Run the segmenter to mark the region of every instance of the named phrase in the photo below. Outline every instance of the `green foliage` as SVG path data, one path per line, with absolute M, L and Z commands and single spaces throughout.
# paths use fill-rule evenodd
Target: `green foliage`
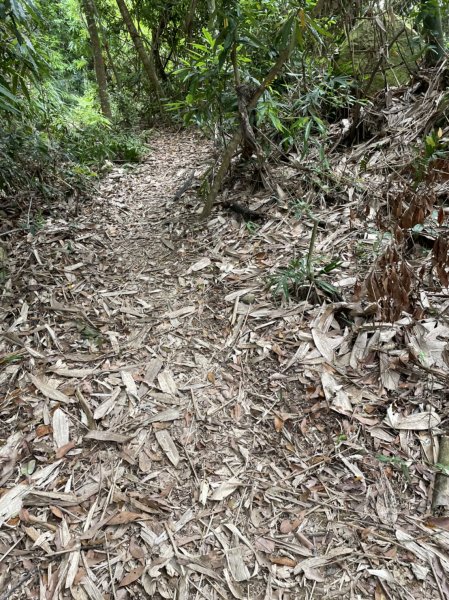
M 168 104 L 169 108 L 181 114 L 185 123 L 194 123 L 210 131 L 217 127 L 223 135 L 238 122 L 237 103 L 235 88 L 236 80 L 254 90 L 258 87 L 278 56 L 279 52 L 285 49 L 290 35 L 296 30 L 300 31 L 301 27 L 297 25 L 299 11 L 293 11 L 282 21 L 279 3 L 275 2 L 256 3 L 247 1 L 233 4 L 219 11 L 218 17 L 221 25 L 218 33 L 214 36 L 205 26 L 202 30 L 201 40 L 188 45 L 186 57 L 181 58 L 182 66 L 173 73 L 185 90 L 184 97 Z M 275 111 L 267 107 L 270 102 L 270 95 L 266 94 L 260 104 L 259 110 L 264 110 L 274 123 L 276 118 Z
M 308 218 L 313 218 L 313 211 L 312 207 L 310 203 L 306 201 L 298 199 L 292 202 L 292 206 L 295 216 L 295 218 L 299 220 L 305 217 Z
M 296 147 L 302 155 L 307 154 L 310 148 L 310 144 L 317 145 L 326 138 L 329 123 L 337 120 L 357 102 L 351 80 L 347 77 L 337 76 L 317 65 L 310 63 L 306 66 L 307 71 L 306 75 L 290 72 L 279 87 L 271 90 L 259 104 L 258 111 L 258 127 L 263 128 L 269 137 L 273 137 L 273 130 L 279 133 L 281 147 L 286 151 Z
M 221 25 L 216 36 L 204 27 L 201 33 L 201 39 L 185 47 L 185 55 L 179 58 L 182 66 L 172 73 L 185 95 L 167 104 L 170 110 L 180 116 L 185 124 L 193 123 L 209 132 L 223 136 L 238 124 L 237 101 L 235 87 L 235 68 L 241 81 L 249 89 L 256 89 L 274 63 L 280 51 L 286 47 L 290 35 L 296 31 L 296 51 L 292 55 L 289 72 L 274 82 L 257 103 L 254 125 L 262 130 L 265 138 L 278 140 L 285 151 L 295 147 L 302 154 L 306 154 L 311 144 L 315 145 L 327 135 L 328 123 L 338 119 L 356 103 L 352 78 L 334 75 L 330 62 L 310 55 L 310 46 L 324 47 L 330 33 L 309 15 L 314 3 L 309 1 L 304 9 L 289 13 L 282 21 L 282 11 L 287 7 L 286 3 L 273 1 L 260 3 L 248 1 L 221 8 L 218 18 Z
M 414 162 L 413 168 L 415 184 L 417 185 L 424 180 L 428 173 L 433 161 L 437 159 L 446 159 L 449 153 L 447 146 L 447 142 L 443 140 L 443 132 L 441 128 L 432 132 L 425 137 L 423 141 L 422 148 L 419 149 L 417 158 Z
M 36 50 L 31 39 L 31 33 L 33 26 L 41 24 L 41 14 L 30 0 L 4 0 L 0 4 L 0 110 L 8 114 L 19 115 L 21 95 L 29 99 L 29 91 L 28 86 L 29 82 L 35 82 L 46 66 L 42 57 Z
M 0 127 L 0 192 L 7 196 L 31 194 L 45 199 L 62 199 L 74 193 L 89 194 L 98 171 L 106 160 L 129 163 L 140 161 L 146 150 L 142 136 L 111 127 L 107 121 L 88 103 L 82 102 L 72 108 L 60 103 L 59 108 L 61 112 L 53 118 L 40 114 L 34 110 L 32 117 L 21 122 L 14 120 Z M 40 126 L 39 121 L 45 122 L 45 128 Z
M 307 257 L 303 257 L 299 259 L 292 259 L 287 267 L 278 270 L 278 272 L 270 278 L 269 285 L 274 297 L 281 295 L 285 299 L 289 299 L 291 295 L 298 296 L 299 289 L 305 285 L 308 281 L 307 266 Z
M 187 90 L 184 98 L 167 104 L 168 108 L 178 114 L 186 125 L 193 123 L 209 132 L 213 131 L 214 125 L 217 119 L 223 124 L 230 121 L 234 122 L 236 106 L 235 94 L 228 84 L 232 79 L 232 69 L 230 64 L 223 65 L 221 60 L 224 49 L 223 45 L 217 43 L 207 29 L 203 29 L 201 43 L 192 43 L 187 52 L 186 58 L 181 58 L 182 66 L 173 73 Z
M 325 169 L 324 144 L 330 124 L 346 117 L 360 94 L 351 77 L 337 76 L 334 63 L 335 52 L 344 36 L 342 24 L 348 14 L 344 10 L 317 18 L 317 0 L 304 0 L 294 3 L 287 0 L 216 0 L 214 12 L 208 2 L 127 0 L 127 5 L 146 48 L 150 52 L 163 87 L 162 101 L 175 122 L 198 126 L 223 141 L 239 122 L 236 83 L 242 83 L 250 93 L 257 89 L 282 52 L 288 47 L 291 52 L 283 71 L 265 92 L 249 118 L 268 156 L 274 142 L 285 152 L 292 150 L 303 156 L 312 150 L 322 158 L 320 168 Z M 112 125 L 105 121 L 99 111 L 90 40 L 79 0 L 0 0 L 0 190 L 7 195 L 32 193 L 46 198 L 66 196 L 76 190 L 86 193 L 104 161 L 134 162 L 140 160 L 146 149 L 141 136 L 134 133 L 154 122 L 154 104 L 146 89 L 140 60 L 114 0 L 95 0 L 94 8 L 107 74 L 107 85 L 113 111 Z M 444 149 L 440 140 L 430 135 L 420 156 L 417 177 L 424 177 L 428 166 Z M 395 3 L 395 9 L 423 24 L 423 9 L 438 5 L 437 0 Z M 365 6 L 362 2 L 353 12 L 355 25 Z
M 396 466 L 400 468 L 403 475 L 407 482 L 411 482 L 409 465 L 406 461 L 399 457 L 380 454 L 375 457 L 381 462 L 392 465 L 392 466 Z
M 245 223 L 245 227 L 249 234 L 250 235 L 252 236 L 256 234 L 258 229 L 259 229 L 259 225 L 258 224 L 253 222 L 254 221 L 246 221 Z
M 66 142 L 66 146 L 72 157 L 80 163 L 96 169 L 100 166 L 107 160 L 115 162 L 132 163 L 139 162 L 143 157 L 146 147 L 140 136 L 114 129 L 112 129 L 106 125 L 101 126 L 95 125 L 89 125 L 78 129 L 72 128 L 67 133 Z
M 57 141 L 51 140 L 46 133 L 38 131 L 29 125 L 15 125 L 7 129 L 0 129 L 0 191 L 6 196 L 15 196 L 24 197 L 29 194 L 48 199 L 61 199 L 77 190 L 87 192 L 89 187 L 88 171 L 84 174 Z
M 89 69 L 90 56 L 87 31 L 82 20 L 78 0 L 59 0 L 53 3 L 36 0 L 36 6 L 28 0 L 8 0 L 0 4 L 0 170 L 0 193 L 5 196 L 40 198 L 47 200 L 62 199 L 69 195 L 90 193 L 97 172 L 105 161 L 136 162 L 140 160 L 146 149 L 141 136 L 110 124 L 100 113 Z M 35 230 L 39 228 L 40 218 L 38 212 L 25 227 Z
M 436 473 L 441 473 L 446 476 L 449 476 L 449 466 L 441 463 L 437 463 L 434 465 Z
M 286 267 L 278 270 L 269 280 L 269 286 L 274 297 L 282 297 L 287 300 L 291 297 L 302 298 L 307 297 L 311 285 L 315 285 L 326 295 L 333 297 L 339 294 L 337 288 L 324 279 L 323 277 L 339 267 L 342 262 L 338 259 L 327 260 L 322 258 L 312 257 L 311 266 L 307 256 L 302 256 L 304 257 L 292 259 Z

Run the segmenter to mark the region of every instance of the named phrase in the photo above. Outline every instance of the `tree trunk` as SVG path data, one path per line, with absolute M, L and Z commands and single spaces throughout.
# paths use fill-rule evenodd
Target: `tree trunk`
M 445 43 L 440 5 L 438 0 L 421 0 L 420 12 L 423 24 L 424 33 L 427 43 L 431 46 L 426 55 L 426 63 L 430 66 L 436 65 L 444 57 L 445 51 Z
M 104 44 L 105 51 L 108 59 L 108 64 L 113 72 L 116 83 L 118 89 L 122 89 L 121 79 L 119 75 L 111 54 L 109 47 L 109 45 L 106 41 Z
M 207 0 L 208 10 L 208 28 L 211 32 L 215 30 L 216 28 L 217 12 L 216 5 L 216 1 L 214 0 Z
M 95 73 L 98 87 L 101 109 L 104 116 L 111 120 L 112 116 L 107 86 L 107 81 L 106 70 L 102 52 L 98 30 L 95 18 L 95 9 L 94 0 L 82 0 L 82 4 L 86 19 L 89 33 L 93 57 Z
M 170 16 L 166 9 L 163 13 L 160 19 L 158 24 L 152 31 L 152 53 L 154 66 L 156 71 L 158 75 L 162 81 L 166 81 L 168 78 L 166 73 L 165 68 L 160 55 L 161 37 L 165 29 Z
M 241 125 L 235 131 L 224 151 L 222 156 L 220 165 L 214 176 L 208 193 L 206 198 L 201 216 L 203 220 L 210 216 L 212 209 L 232 160 L 233 156 L 237 150 L 243 139 L 243 130 Z M 292 33 L 288 46 L 281 51 L 276 62 L 272 67 L 247 104 L 247 112 L 255 109 L 259 100 L 265 91 L 277 77 L 285 63 L 289 58 L 293 50 L 296 39 L 296 34 Z
M 197 0 L 190 0 L 190 5 L 185 19 L 184 26 L 185 35 L 187 40 L 190 41 L 192 36 L 193 27 L 197 2 Z
M 124 0 L 116 0 L 116 1 L 124 22 L 133 42 L 141 61 L 149 82 L 157 97 L 159 98 L 161 94 L 161 86 L 156 71 L 152 55 L 148 53 L 134 23 Z

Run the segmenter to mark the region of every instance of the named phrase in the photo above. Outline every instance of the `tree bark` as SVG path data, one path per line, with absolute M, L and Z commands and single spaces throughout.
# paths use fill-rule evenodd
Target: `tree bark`
M 241 124 L 236 130 L 225 149 L 222 156 L 220 165 L 212 181 L 210 189 L 207 195 L 201 216 L 201 219 L 205 219 L 210 216 L 213 206 L 221 187 L 234 155 L 243 139 L 243 130 Z M 276 62 L 272 67 L 262 82 L 256 90 L 247 105 L 248 112 L 256 108 L 258 102 L 265 91 L 278 76 L 284 65 L 289 58 L 293 50 L 295 42 L 295 35 L 292 35 L 288 46 L 281 51 Z
M 216 21 L 217 19 L 217 15 L 216 0 L 207 0 L 208 10 L 208 28 L 211 32 L 215 30 L 217 25 Z
M 152 31 L 152 53 L 154 66 L 156 71 L 158 75 L 162 81 L 166 81 L 168 78 L 166 73 L 165 68 L 160 55 L 161 37 L 166 27 L 167 23 L 169 19 L 169 15 L 166 8 L 161 16 L 158 24 Z
M 94 63 L 94 67 L 99 94 L 101 109 L 102 113 L 106 118 L 111 119 L 112 115 L 107 85 L 107 78 L 105 65 L 102 53 L 101 44 L 95 17 L 95 10 L 94 0 L 82 0 L 82 4 L 85 15 L 90 38 L 91 45 Z
M 152 55 L 148 53 L 134 23 L 124 0 L 116 0 L 119 9 L 126 27 L 130 35 L 141 61 L 151 87 L 159 100 L 161 93 L 161 86 L 156 71 Z
M 442 19 L 440 5 L 438 0 L 421 0 L 420 12 L 423 24 L 423 28 L 427 43 L 431 46 L 426 55 L 426 62 L 429 66 L 433 66 L 439 63 L 445 55 L 445 41 L 442 23 Z
M 193 27 L 195 15 L 197 4 L 197 0 L 190 0 L 190 4 L 185 20 L 184 24 L 184 28 L 186 39 L 190 41 L 192 36 Z

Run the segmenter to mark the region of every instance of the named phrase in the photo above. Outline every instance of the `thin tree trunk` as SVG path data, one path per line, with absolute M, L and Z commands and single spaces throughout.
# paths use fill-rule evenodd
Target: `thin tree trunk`
M 220 165 L 214 177 L 209 191 L 207 195 L 201 216 L 203 220 L 210 216 L 213 206 L 229 168 L 233 157 L 243 139 L 243 127 L 239 126 L 234 133 L 223 153 Z M 281 51 L 276 62 L 272 67 L 247 104 L 247 109 L 248 113 L 256 107 L 259 100 L 265 91 L 277 77 L 292 53 L 296 39 L 294 34 L 292 34 L 288 46 Z
M 166 81 L 168 78 L 160 55 L 161 37 L 165 29 L 170 16 L 166 9 L 163 13 L 160 19 L 158 24 L 152 31 L 152 53 L 154 65 L 157 73 L 161 79 L 161 80 Z
M 106 70 L 101 48 L 101 44 L 95 17 L 96 8 L 93 0 L 82 0 L 82 4 L 85 15 L 90 38 L 94 64 L 95 73 L 98 87 L 101 109 L 104 116 L 111 120 L 112 115 L 107 87 L 107 79 Z
M 116 83 L 118 89 L 122 88 L 121 80 L 117 70 L 114 62 L 109 48 L 109 44 L 106 42 L 104 45 L 105 51 L 108 59 L 109 65 L 114 75 Z
M 110 67 L 112 71 L 115 78 L 116 84 L 118 89 L 122 88 L 120 76 L 119 75 L 112 57 L 107 39 L 107 34 L 104 26 L 101 20 L 99 15 L 97 6 L 94 3 L 95 16 L 100 26 L 101 37 L 108 62 L 108 67 Z
M 438 0 L 421 0 L 421 7 L 420 9 L 426 41 L 431 45 L 426 55 L 426 63 L 431 66 L 436 65 L 444 57 L 445 51 L 445 41 L 442 23 L 441 9 Z
M 124 0 L 116 0 L 116 1 L 124 22 L 133 42 L 141 61 L 149 82 L 157 96 L 159 98 L 161 94 L 161 86 L 156 71 L 152 55 L 148 53 L 134 23 Z
M 197 0 L 191 0 L 187 15 L 186 16 L 184 24 L 184 29 L 187 41 L 190 41 L 192 34 L 195 15 L 196 8 L 197 4 Z
M 208 10 L 208 28 L 212 33 L 216 27 L 216 19 L 217 15 L 216 2 L 215 0 L 207 0 Z

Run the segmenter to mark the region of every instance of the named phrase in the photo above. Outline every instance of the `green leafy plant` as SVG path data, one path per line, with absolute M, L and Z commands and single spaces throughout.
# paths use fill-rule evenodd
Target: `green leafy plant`
M 380 454 L 375 457 L 381 462 L 389 464 L 394 466 L 399 467 L 403 475 L 408 482 L 410 482 L 410 473 L 409 464 L 401 458 L 399 457 Z
M 292 259 L 287 267 L 278 270 L 269 280 L 269 286 L 272 292 L 275 297 L 281 295 L 286 299 L 289 299 L 291 295 L 298 295 L 299 288 L 303 286 L 308 281 L 307 272 L 307 260 L 305 256 L 299 259 Z
M 445 142 L 443 140 L 443 132 L 441 128 L 437 130 L 432 132 L 425 137 L 423 141 L 423 147 L 419 150 L 417 159 L 414 163 L 414 168 L 413 166 L 415 185 L 416 185 L 423 181 L 428 174 L 433 161 L 437 159 L 446 159 L 449 155 Z
M 338 296 L 338 289 L 323 278 L 323 276 L 338 268 L 341 263 L 338 259 L 327 262 L 323 265 L 319 266 L 314 262 L 314 267 L 313 277 L 311 278 L 308 271 L 307 257 L 301 257 L 303 258 L 291 260 L 287 267 L 281 269 L 269 279 L 269 286 L 272 292 L 275 297 L 280 295 L 287 299 L 291 297 L 306 297 L 310 288 L 314 286 L 319 289 L 326 295 L 330 297 L 334 297 Z
M 7 353 L 0 355 L 0 365 L 6 365 L 15 363 L 19 362 L 23 360 L 23 353 L 17 352 L 13 353 Z M 0 281 L 1 283 L 1 279 L 0 277 Z
M 29 0 L 4 0 L 0 5 L 0 110 L 10 115 L 20 115 L 21 97 L 29 99 L 30 95 L 28 85 L 30 81 L 35 82 L 46 66 L 44 58 L 36 49 L 31 38 L 33 27 L 42 25 L 42 17 L 36 6 Z
M 254 235 L 257 231 L 259 227 L 259 225 L 258 224 L 251 221 L 246 221 L 245 223 L 245 227 L 248 232 L 250 235 Z
M 444 475 L 449 476 L 449 466 L 441 463 L 435 463 L 435 465 L 434 466 L 436 471 L 443 474 Z
M 292 202 L 291 206 L 294 212 L 295 218 L 299 220 L 305 217 L 308 218 L 313 218 L 313 212 L 311 204 L 306 201 L 297 199 Z
M 329 124 L 338 118 L 341 112 L 346 110 L 358 102 L 364 102 L 355 97 L 351 79 L 343 76 L 335 76 L 312 61 L 303 64 L 306 72 L 298 73 L 290 71 L 285 80 L 277 89 L 272 87 L 259 104 L 258 109 L 258 127 L 264 127 L 271 126 L 280 135 L 280 144 L 285 151 L 295 148 L 303 156 L 309 152 L 311 144 L 319 148 L 320 142 L 326 138 Z M 305 61 L 300 54 L 299 59 Z
M 31 215 L 29 215 L 27 219 L 23 221 L 22 226 L 25 231 L 30 232 L 33 236 L 45 226 L 45 219 L 43 215 L 41 210 L 38 211 Z
M 167 104 L 168 109 L 180 115 L 186 125 L 195 124 L 212 134 L 216 120 L 223 126 L 227 120 L 233 119 L 236 106 L 233 91 L 229 87 L 229 82 L 232 78 L 231 64 L 223 64 L 221 58 L 224 48 L 215 40 L 207 29 L 203 27 L 202 34 L 202 43 L 192 43 L 188 51 L 187 57 L 180 60 L 184 65 L 174 72 L 174 76 L 180 79 L 187 92 L 184 98 Z

